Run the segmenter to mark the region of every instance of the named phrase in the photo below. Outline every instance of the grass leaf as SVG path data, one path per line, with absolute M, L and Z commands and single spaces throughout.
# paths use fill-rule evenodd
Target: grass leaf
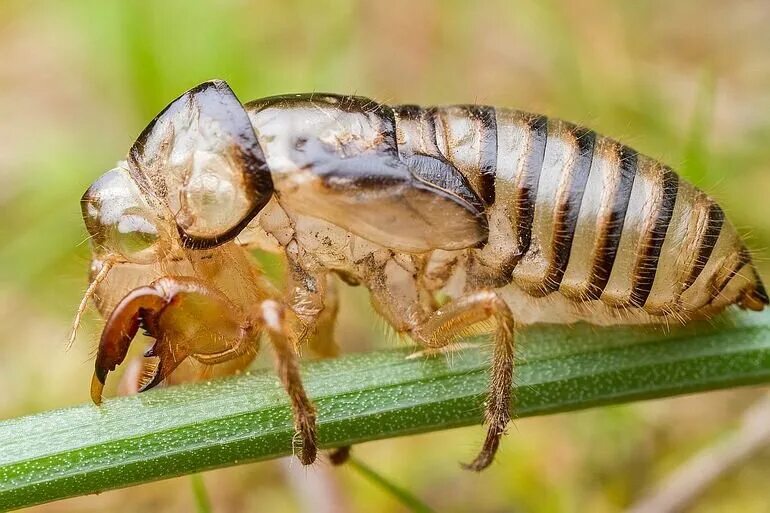
M 211 469 L 289 455 L 292 451 L 292 419 L 287 399 L 275 375 L 267 369 L 227 379 L 152 391 L 142 395 L 108 400 L 99 408 L 89 404 L 0 422 L 0 511 Z M 568 411 L 589 407 L 770 381 L 770 312 L 758 314 L 739 313 L 711 323 L 698 323 L 669 331 L 660 328 L 571 326 L 530 328 L 517 334 L 516 413 L 518 417 Z M 486 385 L 489 349 L 483 343 L 447 358 L 405 359 L 411 348 L 350 355 L 334 360 L 308 362 L 304 367 L 305 386 L 318 407 L 320 446 L 326 448 L 480 423 Z
M 190 476 L 191 486 L 197 513 L 212 513 L 212 509 L 211 504 L 204 480 L 201 474 L 197 473 Z
M 347 464 L 358 472 L 362 476 L 397 500 L 411 511 L 415 513 L 433 513 L 433 510 L 408 491 L 393 483 L 389 480 L 367 465 L 355 458 L 350 458 Z

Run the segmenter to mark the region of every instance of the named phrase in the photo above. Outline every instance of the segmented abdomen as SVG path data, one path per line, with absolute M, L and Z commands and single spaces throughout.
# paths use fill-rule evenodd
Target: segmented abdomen
M 498 286 L 513 282 L 532 296 L 540 297 L 557 292 L 574 301 L 598 300 L 623 309 L 639 308 L 653 315 L 676 315 L 720 309 L 734 302 L 745 308 L 761 309 L 769 300 L 744 245 L 716 202 L 682 179 L 668 167 L 613 140 L 567 122 L 525 112 L 481 106 L 453 106 L 424 109 L 416 106 L 394 106 L 400 154 L 406 157 L 419 153 L 447 160 L 462 173 L 485 206 L 489 223 L 489 239 L 483 248 L 474 250 L 474 258 Z

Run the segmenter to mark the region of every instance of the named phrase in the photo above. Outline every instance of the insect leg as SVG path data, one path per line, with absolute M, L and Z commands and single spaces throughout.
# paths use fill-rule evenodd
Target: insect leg
M 338 310 L 338 301 L 336 288 L 332 276 L 327 273 L 315 272 L 309 272 L 289 259 L 289 269 L 286 288 L 287 303 L 302 325 L 298 343 L 302 348 L 306 343 L 313 353 L 323 358 L 336 357 L 339 353 L 339 348 L 334 338 L 334 331 Z
M 334 336 L 334 330 L 336 323 L 338 308 L 338 296 L 336 283 L 331 275 L 326 278 L 327 282 L 326 296 L 324 303 L 324 308 L 317 319 L 315 332 L 307 339 L 307 344 L 310 350 L 321 358 L 332 358 L 339 355 L 340 349 Z M 328 460 L 334 465 L 340 465 L 345 463 L 349 458 L 351 446 L 347 445 L 335 449 L 328 453 Z
M 480 471 L 490 465 L 498 448 L 500 440 L 510 419 L 510 409 L 513 366 L 514 320 L 507 304 L 494 291 L 486 290 L 473 293 L 455 300 L 440 308 L 423 323 L 409 332 L 415 340 L 430 349 L 438 349 L 455 342 L 467 333 L 475 324 L 493 319 L 496 323 L 492 369 L 489 390 L 489 396 L 486 402 L 485 421 L 488 427 L 487 435 L 481 450 L 475 459 L 464 467 L 471 470 Z
M 102 334 L 96 359 L 91 391 L 93 401 L 98 404 L 107 375 L 124 361 L 133 338 L 142 327 L 155 341 L 144 354 L 143 363 L 128 377 L 128 381 L 122 388 L 125 392 L 145 391 L 167 380 L 183 363 L 186 371 L 171 379 L 176 382 L 193 380 L 200 369 L 189 365 L 186 359 L 191 356 L 202 363 L 220 363 L 226 361 L 231 372 L 244 367 L 252 360 L 258 346 L 259 330 L 254 328 L 240 309 L 216 289 L 197 279 L 178 277 L 163 277 L 148 285 L 133 290 L 122 299 L 109 316 Z
M 326 292 L 324 300 L 324 308 L 317 317 L 315 331 L 307 337 L 307 342 L 308 348 L 315 354 L 323 358 L 330 358 L 337 357 L 340 352 L 340 348 L 335 338 L 334 333 L 339 308 L 337 287 L 333 277 L 329 275 L 324 278 L 326 282 Z
M 137 333 L 144 318 L 154 317 L 164 310 L 169 301 L 163 292 L 152 286 L 134 288 L 118 305 L 109 317 L 102 334 L 95 362 L 95 368 L 91 383 L 90 394 L 93 402 L 98 405 L 102 402 L 102 393 L 108 373 L 112 371 L 123 362 L 128 352 L 130 344 Z
M 295 428 L 301 438 L 301 446 L 298 456 L 303 465 L 309 465 L 315 461 L 317 449 L 316 424 L 316 413 L 315 408 L 307 396 L 300 376 L 297 352 L 288 327 L 286 311 L 279 303 L 273 300 L 266 300 L 261 303 L 256 313 L 257 317 L 256 321 L 268 335 L 274 349 L 276 370 L 281 381 L 289 396 L 292 406 Z
M 391 259 L 379 272 L 372 275 L 367 283 L 375 309 L 399 332 L 408 334 L 418 343 L 431 352 L 436 352 L 458 342 L 462 338 L 477 332 L 475 328 L 481 323 L 492 320 L 496 323 L 492 371 L 485 416 L 488 432 L 482 449 L 474 461 L 465 466 L 469 469 L 479 471 L 487 467 L 493 459 L 510 418 L 510 408 L 513 365 L 514 319 L 508 306 L 497 293 L 489 289 L 483 289 L 458 298 L 436 310 L 430 309 L 429 290 L 417 283 L 411 271 Z
M 334 331 L 338 310 L 338 297 L 335 280 L 330 274 L 310 273 L 290 260 L 289 265 L 288 288 L 288 302 L 292 310 L 303 322 L 302 332 L 298 344 L 301 346 L 306 343 L 309 349 L 321 358 L 331 358 L 339 355 L 339 347 L 334 336 Z M 333 465 L 340 465 L 347 461 L 350 451 L 350 446 L 343 446 L 332 451 L 329 455 L 329 459 Z
M 194 359 L 203 364 L 211 366 L 224 363 L 243 356 L 255 353 L 255 348 L 253 342 L 249 339 L 254 335 L 248 331 L 244 330 L 241 337 L 235 342 L 233 346 L 218 352 L 209 354 L 195 354 L 191 355 Z

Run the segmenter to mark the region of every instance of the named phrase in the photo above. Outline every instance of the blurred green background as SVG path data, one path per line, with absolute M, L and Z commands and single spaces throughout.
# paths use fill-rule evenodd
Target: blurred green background
M 443 103 L 487 103 L 536 111 L 583 123 L 668 163 L 717 197 L 758 254 L 760 271 L 767 281 L 770 232 L 770 7 L 765 0 L 616 1 L 612 0 L 483 2 L 390 0 L 359 2 L 282 1 L 3 1 L 0 8 L 0 320 L 0 419 L 85 401 L 99 323 L 92 313 L 73 351 L 63 351 L 68 326 L 86 284 L 88 249 L 79 214 L 79 197 L 92 180 L 124 156 L 136 135 L 167 102 L 195 84 L 210 78 L 225 78 L 243 101 L 284 92 L 326 91 L 367 95 L 384 102 Z M 761 390 L 742 390 L 519 421 L 511 428 L 495 465 L 481 476 L 461 471 L 456 461 L 470 459 L 482 438 L 482 428 L 472 428 L 368 444 L 354 449 L 360 458 L 440 511 L 619 512 L 695 451 L 721 438 Z M 214 471 L 202 476 L 215 511 L 324 511 L 403 512 L 398 502 L 351 470 L 320 463 L 307 470 L 287 460 Z M 187 477 L 33 508 L 37 511 L 190 511 L 195 508 L 191 480 Z M 770 511 L 770 450 L 763 450 L 699 499 L 696 511 Z M 359 291 L 345 293 L 338 336 L 347 350 L 366 350 L 389 342 Z

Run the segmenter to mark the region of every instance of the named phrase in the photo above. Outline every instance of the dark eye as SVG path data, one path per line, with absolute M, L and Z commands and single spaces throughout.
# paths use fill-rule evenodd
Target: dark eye
M 156 216 L 152 215 L 152 210 L 144 199 L 143 194 L 125 167 L 120 166 L 107 172 L 91 185 L 82 198 L 82 215 L 96 252 L 103 256 L 107 253 L 118 254 L 129 262 L 145 264 L 159 260 L 159 230 Z

